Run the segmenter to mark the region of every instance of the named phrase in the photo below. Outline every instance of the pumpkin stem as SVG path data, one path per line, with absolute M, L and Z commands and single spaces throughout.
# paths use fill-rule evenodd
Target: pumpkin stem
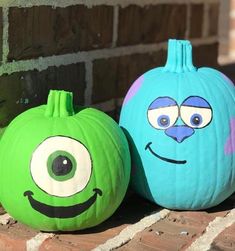
M 47 103 L 45 112 L 45 116 L 50 117 L 65 117 L 74 115 L 73 102 L 73 94 L 70 92 L 54 90 L 50 90 Z
M 163 71 L 179 73 L 192 71 L 196 71 L 196 69 L 193 64 L 192 59 L 192 46 L 190 42 L 191 41 L 183 40 L 169 39 L 168 42 L 168 52 L 167 61 L 165 66 L 163 69 Z

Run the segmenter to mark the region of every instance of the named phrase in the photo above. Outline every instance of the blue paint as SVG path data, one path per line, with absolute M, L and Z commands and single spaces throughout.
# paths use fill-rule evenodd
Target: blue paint
M 166 208 L 193 210 L 212 207 L 222 202 L 235 191 L 235 158 L 234 149 L 231 138 L 233 139 L 230 124 L 231 118 L 235 118 L 235 88 L 224 78 L 220 72 L 210 68 L 195 68 L 192 64 L 191 46 L 189 42 L 170 40 L 169 45 L 168 59 L 165 67 L 156 68 L 144 74 L 144 83 L 134 97 L 121 109 L 120 124 L 124 129 L 129 140 L 132 156 L 132 160 L 135 171 L 131 183 L 135 191 L 144 197 Z M 180 117 L 171 128 L 159 130 L 150 125 L 148 118 L 148 108 L 156 109 L 164 105 L 178 105 L 183 104 L 187 106 L 192 106 L 202 108 L 211 108 L 213 112 L 213 118 L 207 126 L 202 128 L 194 128 L 187 127 Z M 198 113 L 203 117 L 201 112 L 197 111 L 188 115 L 189 117 Z M 157 99 L 163 97 L 170 97 L 162 102 Z M 169 102 L 166 100 L 175 100 Z M 153 101 L 157 100 L 153 105 Z
M 197 113 L 196 113 L 192 115 L 190 119 L 191 125 L 195 127 L 197 127 L 201 125 L 203 121 L 203 120 L 201 115 Z
M 174 126 L 169 128 L 165 130 L 166 135 L 170 137 L 176 141 L 176 142 L 180 143 L 184 141 L 184 140 L 192 135 L 193 135 L 194 131 L 195 130 L 187 126 L 181 125 L 179 126 Z
M 164 128 L 168 127 L 170 123 L 170 119 L 169 116 L 165 115 L 162 115 L 158 117 L 157 121 L 159 126 L 163 128 Z
M 186 99 L 182 104 L 184 106 L 200 107 L 201 108 L 210 108 L 210 106 L 206 100 L 200 97 L 190 97 Z
M 173 106 L 177 105 L 176 101 L 174 99 L 167 97 L 160 97 L 156 99 L 151 103 L 151 106 L 150 104 L 149 109 L 154 109 L 166 107 Z

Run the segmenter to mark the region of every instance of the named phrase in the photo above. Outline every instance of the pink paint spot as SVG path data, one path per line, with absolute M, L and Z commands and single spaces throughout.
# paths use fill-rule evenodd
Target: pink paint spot
M 125 105 L 133 96 L 134 98 L 134 96 L 140 88 L 142 84 L 144 79 L 143 75 L 139 77 L 133 84 L 129 90 L 124 100 L 123 105 Z
M 228 78 L 225 74 L 221 73 L 223 79 L 230 85 L 234 86 L 233 82 Z
M 235 152 L 235 118 L 234 118 L 230 120 L 230 133 L 229 138 L 228 138 L 224 148 L 224 151 L 226 155 L 231 154 Z

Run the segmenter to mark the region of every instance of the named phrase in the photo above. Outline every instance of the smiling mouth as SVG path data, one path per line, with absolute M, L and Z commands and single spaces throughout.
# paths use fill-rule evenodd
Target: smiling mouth
M 164 161 L 175 164 L 186 164 L 187 161 L 185 160 L 176 160 L 163 157 L 154 152 L 151 147 L 152 142 L 150 142 L 146 145 L 145 150 L 149 150 L 150 152 L 151 153 L 156 157 Z
M 94 189 L 93 190 L 94 194 L 86 201 L 82 203 L 73 205 L 71 206 L 51 206 L 43 203 L 36 200 L 32 197 L 34 195 L 32 191 L 25 191 L 23 196 L 27 196 L 31 207 L 40 213 L 47 216 L 47 217 L 54 218 L 72 218 L 77 216 L 81 214 L 92 206 L 95 202 L 97 198 L 97 195 L 102 196 L 102 192 L 100 189 L 96 188 Z

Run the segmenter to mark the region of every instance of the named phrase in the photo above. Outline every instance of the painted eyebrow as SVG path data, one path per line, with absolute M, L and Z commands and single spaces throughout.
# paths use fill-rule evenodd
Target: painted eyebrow
M 182 104 L 181 106 L 189 106 L 193 107 L 206 108 L 211 108 L 211 107 L 208 102 L 204 99 L 200 97 L 196 96 L 192 97 L 194 96 L 187 98 Z
M 156 99 L 150 104 L 150 105 L 148 109 L 154 109 L 166 107 L 172 106 L 176 106 L 177 105 L 176 101 L 169 97 L 160 97 Z

